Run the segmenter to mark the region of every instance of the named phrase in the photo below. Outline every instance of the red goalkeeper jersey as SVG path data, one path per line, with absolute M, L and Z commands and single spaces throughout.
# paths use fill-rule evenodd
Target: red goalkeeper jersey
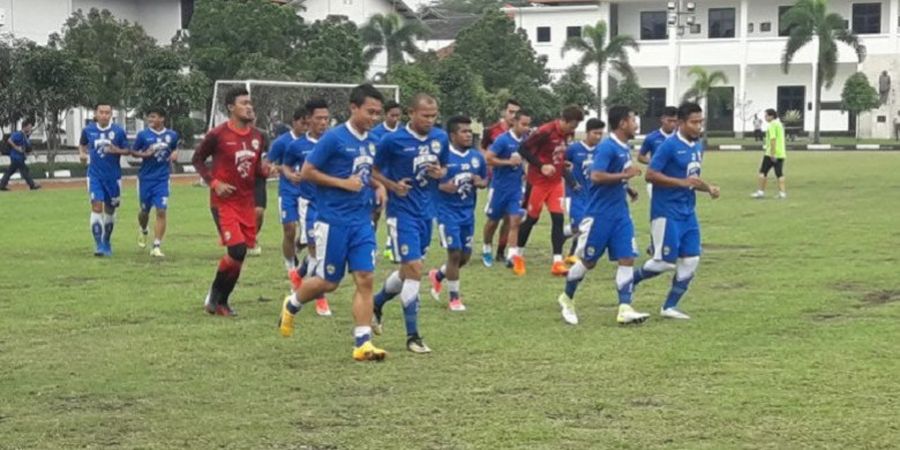
M 198 173 L 211 188 L 215 182 L 222 182 L 235 186 L 235 192 L 225 197 L 220 197 L 211 189 L 210 205 L 216 207 L 226 204 L 238 209 L 251 209 L 255 208 L 254 185 L 257 177 L 266 177 L 261 162 L 262 150 L 268 147 L 264 136 L 255 126 L 237 130 L 230 121 L 220 125 L 208 132 L 193 155 L 192 162 Z M 206 161 L 209 157 L 213 157 L 211 166 L 207 166 Z

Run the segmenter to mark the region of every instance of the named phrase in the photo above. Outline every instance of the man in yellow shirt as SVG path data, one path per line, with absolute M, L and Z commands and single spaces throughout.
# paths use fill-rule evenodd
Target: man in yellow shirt
M 758 180 L 758 190 L 750 196 L 757 199 L 764 198 L 768 174 L 773 167 L 778 181 L 779 191 L 777 198 L 782 199 L 786 199 L 785 180 L 783 170 L 784 162 L 786 158 L 785 132 L 784 127 L 778 117 L 778 113 L 773 108 L 766 110 L 766 120 L 768 124 L 764 145 L 764 157 L 759 171 Z

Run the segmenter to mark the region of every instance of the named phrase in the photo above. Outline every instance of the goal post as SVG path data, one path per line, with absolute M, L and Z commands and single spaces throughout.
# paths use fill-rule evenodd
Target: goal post
M 208 124 L 210 130 L 227 119 L 228 114 L 224 104 L 225 95 L 230 88 L 244 86 L 250 94 L 257 117 L 256 127 L 272 136 L 277 133 L 276 127 L 279 122 L 289 127 L 295 110 L 311 98 L 323 98 L 328 104 L 333 118 L 338 122 L 346 120 L 349 115 L 348 105 L 350 92 L 358 84 L 299 82 L 260 80 L 219 80 L 215 82 Z M 375 86 L 388 98 L 399 101 L 400 95 L 399 86 L 393 85 L 376 84 Z

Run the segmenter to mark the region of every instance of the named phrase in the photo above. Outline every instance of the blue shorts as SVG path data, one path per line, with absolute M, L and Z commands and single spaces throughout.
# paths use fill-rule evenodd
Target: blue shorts
M 432 217 L 418 218 L 404 216 L 398 217 L 388 217 L 386 221 L 391 242 L 395 262 L 405 263 L 424 259 L 430 245 L 432 233 L 433 221 Z
M 315 224 L 316 251 L 318 258 L 315 274 L 331 283 L 339 283 L 347 270 L 351 272 L 373 272 L 375 267 L 376 242 L 374 229 L 370 224 L 336 225 L 320 221 Z
M 566 198 L 566 208 L 572 225 L 579 225 L 586 216 L 587 202 L 582 196 L 571 196 Z
M 492 187 L 488 192 L 488 197 L 485 209 L 485 213 L 490 220 L 497 221 L 507 216 L 514 215 L 521 215 L 525 212 L 522 207 L 522 193 L 521 189 L 515 189 L 507 191 L 496 191 Z
M 676 220 L 664 217 L 655 218 L 651 220 L 651 246 L 653 254 L 653 259 L 674 263 L 679 258 L 700 256 L 702 252 L 700 234 L 700 227 L 696 215 L 691 215 L 687 220 Z
M 634 235 L 634 226 L 630 217 L 626 216 L 612 219 L 608 218 L 587 216 L 579 225 L 582 233 L 579 237 L 576 253 L 582 259 L 589 262 L 595 262 L 608 250 L 609 260 L 613 261 L 621 259 L 633 258 L 638 255 Z
M 298 226 L 300 243 L 304 245 L 315 244 L 315 225 L 318 218 L 317 210 L 314 201 L 300 197 L 298 201 L 299 209 L 299 222 Z
M 117 178 L 106 179 L 93 177 L 87 177 L 88 189 L 91 202 L 101 202 L 114 208 L 118 207 L 120 203 L 121 189 L 121 180 Z
M 160 210 L 165 210 L 168 204 L 169 190 L 169 180 L 160 181 L 148 180 L 143 181 L 138 178 L 138 189 L 140 206 L 141 212 L 148 213 L 153 208 Z
M 475 227 L 474 220 L 468 222 L 462 223 L 451 221 L 445 221 L 439 218 L 438 221 L 438 229 L 442 247 L 448 250 L 462 250 L 466 253 L 471 253 Z

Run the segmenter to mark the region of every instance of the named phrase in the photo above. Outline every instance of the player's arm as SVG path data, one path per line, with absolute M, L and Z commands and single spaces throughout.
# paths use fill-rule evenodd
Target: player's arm
M 650 140 L 645 138 L 639 151 L 637 159 L 641 164 L 649 165 L 650 161 L 651 148 L 651 144 Z
M 447 165 L 449 158 L 449 144 L 448 137 L 445 135 L 441 140 L 441 150 L 438 157 L 438 164 L 430 164 L 428 167 L 427 172 L 430 177 L 437 180 L 444 178 L 447 172 Z
M 313 164 L 308 161 L 301 167 L 301 179 L 320 186 L 337 188 L 353 192 L 358 192 L 362 190 L 364 185 L 360 176 L 355 173 L 348 178 L 340 178 L 329 175 L 321 171 Z
M 537 132 L 530 135 L 523 143 L 520 147 L 519 152 L 522 156 L 531 166 L 539 168 L 542 174 L 546 176 L 551 176 L 556 172 L 556 168 L 551 164 L 542 164 L 537 155 L 541 150 L 542 147 L 549 138 L 548 133 Z
M 192 157 L 192 164 L 196 171 L 206 184 L 210 186 L 215 191 L 218 196 L 224 197 L 229 195 L 237 189 L 229 184 L 213 178 L 211 170 L 206 164 L 206 160 L 214 155 L 218 142 L 218 137 L 212 133 L 207 134 L 196 149 Z
M 488 165 L 495 167 L 516 167 L 521 165 L 522 161 L 521 157 L 518 153 L 514 153 L 508 158 L 500 158 L 496 152 L 492 148 L 486 152 L 485 157 Z
M 83 164 L 88 162 L 88 150 L 87 146 L 89 142 L 87 137 L 86 130 L 83 129 L 81 135 L 79 143 L 79 158 Z
M 169 158 L 169 163 L 174 163 L 177 161 L 178 151 L 178 146 L 180 142 L 180 138 L 176 133 L 173 140 L 170 145 L 171 151 Z
M 116 139 L 109 147 L 107 151 L 109 153 L 121 155 L 130 155 L 132 154 L 131 150 L 128 146 L 128 142 L 124 130 L 120 133 L 116 133 Z
M 148 158 L 153 155 L 146 144 L 139 134 L 136 139 L 132 148 L 131 155 L 135 157 L 144 159 Z
M 372 178 L 382 185 L 388 191 L 400 196 L 406 196 L 412 187 L 412 179 L 406 178 L 395 181 L 387 177 L 382 173 L 381 168 L 389 166 L 391 161 L 391 144 L 393 140 L 392 134 L 387 134 L 378 144 L 374 159 Z
M 296 163 L 295 158 L 291 156 L 293 151 L 290 147 L 282 159 L 282 165 L 272 165 L 271 167 L 285 176 L 288 180 L 294 184 L 299 184 L 302 180 L 300 170 L 295 170 L 294 167 Z
M 24 146 L 20 146 L 15 142 L 13 138 L 17 135 L 13 134 L 7 141 L 7 142 L 12 148 L 21 153 L 25 153 Z
M 617 156 L 606 151 L 598 150 L 592 165 L 590 178 L 592 183 L 597 184 L 617 184 L 630 179 L 641 174 L 640 169 L 633 165 L 628 166 L 624 171 L 615 173 L 607 171 L 611 160 Z
M 774 161 L 776 157 L 776 149 L 778 133 L 777 130 L 775 132 L 771 133 L 772 135 L 769 141 L 768 149 L 769 157 Z

